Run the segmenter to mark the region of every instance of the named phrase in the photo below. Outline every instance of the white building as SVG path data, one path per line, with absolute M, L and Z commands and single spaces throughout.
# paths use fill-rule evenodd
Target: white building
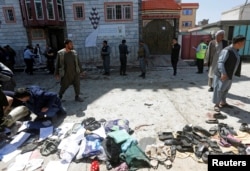
M 250 17 L 250 3 L 246 4 L 248 5 L 244 5 L 238 6 L 224 12 L 222 12 L 221 17 L 221 21 L 225 21 L 240 20 L 248 20 L 250 19 L 249 15 Z

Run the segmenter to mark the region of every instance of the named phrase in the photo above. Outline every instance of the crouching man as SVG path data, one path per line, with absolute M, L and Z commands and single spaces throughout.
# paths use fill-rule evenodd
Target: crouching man
M 21 101 L 25 103 L 25 107 L 26 105 L 30 111 L 37 115 L 37 119 L 49 119 L 53 122 L 57 120 L 57 115 L 66 115 L 66 113 L 61 104 L 61 102 L 59 98 L 55 92 L 49 92 L 44 90 L 38 86 L 31 86 L 27 88 L 19 88 L 15 91 L 14 96 L 16 98 Z

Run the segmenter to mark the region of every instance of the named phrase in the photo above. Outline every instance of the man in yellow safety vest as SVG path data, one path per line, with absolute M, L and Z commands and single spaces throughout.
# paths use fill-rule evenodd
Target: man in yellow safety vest
M 207 48 L 207 44 L 203 41 L 205 40 L 201 40 L 201 42 L 196 49 L 196 58 L 198 71 L 197 74 L 199 74 L 203 73 L 204 60 Z

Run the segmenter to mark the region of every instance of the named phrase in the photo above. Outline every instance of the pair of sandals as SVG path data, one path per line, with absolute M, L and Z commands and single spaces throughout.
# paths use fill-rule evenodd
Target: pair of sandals
M 227 117 L 227 116 L 222 114 L 219 112 L 220 113 L 216 113 L 213 115 L 213 119 L 210 119 L 206 120 L 206 123 L 211 124 L 218 124 L 219 123 L 218 119 L 226 119 Z
M 60 142 L 60 140 L 58 139 L 52 139 L 50 138 L 46 140 L 45 141 L 41 147 L 40 152 L 43 156 L 50 156 L 48 155 L 53 154 L 57 152 L 58 148 L 57 148 Z
M 81 124 L 82 124 L 82 125 L 85 129 L 89 131 L 93 131 L 101 127 L 102 124 L 100 123 L 105 123 L 106 121 L 107 120 L 102 119 L 99 121 L 97 121 L 94 117 L 91 117 L 84 119 Z
M 233 106 L 228 104 L 229 103 L 226 103 L 224 104 L 215 105 L 214 107 L 214 111 L 219 112 L 220 112 L 220 108 L 233 108 Z

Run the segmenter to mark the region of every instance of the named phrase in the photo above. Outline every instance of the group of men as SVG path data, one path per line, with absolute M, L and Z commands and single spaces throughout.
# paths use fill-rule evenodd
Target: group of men
M 225 30 L 220 30 L 216 32 L 214 40 L 210 41 L 208 46 L 203 39 L 196 49 L 195 47 L 196 53 L 196 59 L 198 71 L 196 72 L 199 74 L 203 73 L 203 66 L 206 65 L 208 66 L 208 80 L 209 92 L 213 92 L 213 97 L 212 102 L 215 104 L 214 109 L 218 113 L 222 107 L 233 107 L 226 102 L 226 97 L 230 88 L 232 84 L 233 75 L 240 76 L 241 64 L 241 60 L 240 56 L 238 52 L 240 49 L 244 47 L 245 42 L 246 38 L 244 36 L 240 35 L 234 37 L 230 46 L 227 42 L 228 41 L 224 40 Z M 176 37 L 173 40 L 172 48 L 171 61 L 173 69 L 173 75 L 176 75 L 176 68 L 179 56 L 180 46 L 178 43 Z
M 63 95 L 69 86 L 73 85 L 75 92 L 75 101 L 82 102 L 84 101 L 80 96 L 80 77 L 83 72 L 78 56 L 76 52 L 73 48 L 73 42 L 67 38 L 64 43 L 66 47 L 57 52 L 57 57 L 55 71 L 55 75 L 56 79 L 60 80 L 60 88 L 59 93 L 51 92 L 47 91 L 39 86 L 34 85 L 13 90 L 9 91 L 5 89 L 0 88 L 0 97 L 1 101 L 0 106 L 0 128 L 8 127 L 12 127 L 16 121 L 24 118 L 27 119 L 31 113 L 35 114 L 35 119 L 34 121 L 39 123 L 39 127 L 44 125 L 40 124 L 45 120 L 48 120 L 52 122 L 56 121 L 57 115 L 65 115 L 66 112 L 62 106 L 61 102 Z M 0 64 L 0 80 L 6 81 L 9 73 L 13 74 L 5 65 L 3 69 Z M 8 76 L 11 77 L 12 75 Z
M 146 69 L 147 61 L 149 57 L 150 54 L 148 46 L 147 46 L 143 40 L 140 40 L 139 42 L 138 55 L 139 64 L 141 72 L 142 73 L 138 76 L 144 78 L 145 80 L 146 74 Z M 120 74 L 121 76 L 125 76 L 127 75 L 126 71 L 127 63 L 127 55 L 129 54 L 128 47 L 126 44 L 126 40 L 124 38 L 119 46 L 120 62 Z M 100 54 L 101 52 L 101 58 L 103 61 L 103 66 L 104 70 L 103 75 L 105 75 L 109 76 L 110 74 L 110 56 L 111 50 L 109 46 L 108 45 L 106 39 L 105 41 L 104 39 L 103 44 Z

